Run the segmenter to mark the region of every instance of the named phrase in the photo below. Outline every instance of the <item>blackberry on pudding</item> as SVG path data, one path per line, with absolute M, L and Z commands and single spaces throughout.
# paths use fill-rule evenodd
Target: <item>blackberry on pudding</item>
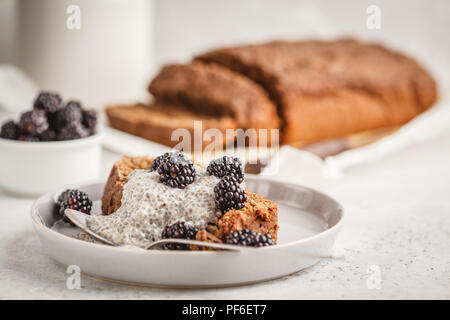
M 61 193 L 57 200 L 57 209 L 58 213 L 62 216 L 64 221 L 71 223 L 69 219 L 65 216 L 64 211 L 68 209 L 76 210 L 87 214 L 91 213 L 92 206 L 92 202 L 86 192 L 74 189 L 68 189 Z
M 217 204 L 219 209 L 224 213 L 232 209 L 239 209 L 243 208 L 244 204 L 247 199 L 246 191 L 242 189 L 239 184 L 235 177 L 231 176 L 224 176 L 214 188 L 215 200 Z
M 157 171 L 160 176 L 159 181 L 170 187 L 184 189 L 188 185 L 193 183 L 196 175 L 196 171 L 194 165 L 192 161 L 187 159 L 179 152 L 166 154 L 163 158 L 160 159 L 160 163 L 157 169 Z
M 156 171 L 159 167 L 163 161 L 171 156 L 180 157 L 185 157 L 179 152 L 167 152 L 162 155 L 155 158 L 152 163 L 150 169 L 150 171 Z
M 263 235 L 260 233 L 252 230 L 246 229 L 239 230 L 232 232 L 234 233 L 229 234 L 224 237 L 224 242 L 227 244 L 239 245 L 244 246 L 260 247 L 274 245 L 275 243 L 270 234 L 271 233 L 267 233 Z
M 90 229 L 107 239 L 122 245 L 132 245 L 144 247 L 155 241 L 165 238 L 184 238 L 217 243 L 224 243 L 230 234 L 240 230 L 247 229 L 255 233 L 255 239 L 250 242 L 255 246 L 260 246 L 276 244 L 278 225 L 278 208 L 276 204 L 254 193 L 245 190 L 244 182 L 239 184 L 234 177 L 226 176 L 220 178 L 209 174 L 205 168 L 197 164 L 193 164 L 196 173 L 194 181 L 182 189 L 172 187 L 160 182 L 158 170 L 171 157 L 186 159 L 182 154 L 168 153 L 154 159 L 147 157 L 125 157 L 114 164 L 105 187 L 102 199 L 102 216 L 88 216 L 87 223 Z M 228 181 L 223 190 L 229 188 L 239 194 L 236 198 L 238 203 L 235 208 L 219 209 L 214 188 L 222 181 Z M 207 250 L 204 246 L 190 246 L 189 250 Z M 166 249 L 177 249 L 177 246 L 167 246 Z
M 70 140 L 84 138 L 96 133 L 97 119 L 97 114 L 95 110 L 85 110 L 79 101 L 72 100 L 64 104 L 60 95 L 50 92 L 44 91 L 39 93 L 33 104 L 33 109 L 21 114 L 18 124 L 12 120 L 3 124 L 0 133 L 0 138 L 23 141 L 33 142 L 44 141 L 42 142 Z
M 183 222 L 177 222 L 177 223 L 165 227 L 160 238 L 165 239 L 185 239 L 194 240 L 198 231 L 198 228 L 191 226 L 187 223 Z M 164 249 L 169 250 L 188 250 L 189 246 L 184 244 L 168 243 L 163 246 Z
M 207 172 L 211 175 L 221 178 L 225 176 L 231 176 L 235 178 L 239 184 L 244 180 L 244 176 L 242 163 L 240 159 L 236 157 L 224 156 L 222 158 L 216 159 L 211 161 L 207 168 Z

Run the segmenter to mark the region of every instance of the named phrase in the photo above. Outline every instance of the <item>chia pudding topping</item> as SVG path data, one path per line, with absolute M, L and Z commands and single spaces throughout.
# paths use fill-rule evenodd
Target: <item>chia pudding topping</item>
M 204 168 L 195 165 L 196 174 L 194 182 L 183 189 L 172 188 L 159 182 L 159 173 L 146 170 L 135 170 L 129 175 L 123 191 L 121 207 L 115 212 L 107 216 L 88 216 L 87 225 L 92 231 L 109 240 L 120 245 L 132 245 L 143 248 L 155 241 L 160 240 L 162 231 L 165 226 L 178 222 L 184 222 L 188 225 L 196 227 L 200 230 L 205 228 L 209 222 L 215 222 L 222 215 L 215 202 L 214 187 L 221 179 L 209 175 Z M 245 189 L 245 185 L 241 183 L 241 187 Z

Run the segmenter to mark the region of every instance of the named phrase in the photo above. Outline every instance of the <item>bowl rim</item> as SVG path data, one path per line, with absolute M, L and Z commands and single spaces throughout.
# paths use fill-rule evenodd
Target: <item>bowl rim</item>
M 25 141 L 6 139 L 0 137 L 0 148 L 26 149 L 37 149 L 35 148 L 43 149 L 41 148 L 53 149 L 64 148 L 64 149 L 76 147 L 81 147 L 93 144 L 99 143 L 102 139 L 104 135 L 103 131 L 99 131 L 87 137 L 72 140 L 56 141 Z
M 123 246 L 112 246 L 84 241 L 67 236 L 60 233 L 43 224 L 42 220 L 37 215 L 37 205 L 47 197 L 54 202 L 54 193 L 58 192 L 63 188 L 58 189 L 47 193 L 36 199 L 31 206 L 30 213 L 33 224 L 43 232 L 47 233 L 53 237 L 59 238 L 63 241 L 77 241 L 76 244 L 93 248 L 108 250 L 112 250 L 116 252 L 143 254 L 149 255 L 154 254 L 177 255 L 209 255 L 214 256 L 218 254 L 234 254 L 237 252 L 225 252 L 210 250 L 189 251 L 166 250 L 155 250 L 133 249 Z M 327 198 L 336 204 L 336 209 L 339 215 L 338 220 L 334 225 L 312 236 L 302 239 L 279 245 L 259 248 L 256 250 L 275 250 L 279 248 L 284 248 L 301 244 L 313 241 L 319 238 L 325 237 L 332 233 L 338 233 L 342 226 L 345 216 L 343 206 L 334 198 L 316 190 L 299 184 L 291 183 L 286 183 L 265 177 L 261 177 L 252 174 L 248 174 L 252 179 L 285 184 L 294 187 L 300 187 L 311 191 Z M 83 186 L 97 184 L 104 184 L 105 180 L 96 179 L 81 183 L 65 186 L 68 188 L 82 188 Z

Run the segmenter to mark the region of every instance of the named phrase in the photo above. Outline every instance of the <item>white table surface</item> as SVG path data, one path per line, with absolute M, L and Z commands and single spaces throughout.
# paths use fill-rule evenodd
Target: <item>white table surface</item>
M 255 299 L 352 298 L 356 299 L 405 298 L 450 298 L 450 133 L 431 141 L 392 155 L 377 163 L 367 164 L 347 171 L 344 178 L 329 186 L 328 193 L 342 203 L 346 212 L 346 221 L 335 247 L 335 252 L 345 254 L 345 259 L 323 261 L 308 269 L 288 277 L 264 283 L 234 288 L 201 290 L 148 288 L 127 286 L 98 280 L 82 275 L 80 290 L 66 289 L 67 269 L 46 255 L 32 227 L 29 215 L 32 199 L 19 199 L 0 193 L 0 298 L 28 299 Z M 112 164 L 119 155 L 104 151 L 104 177 Z M 372 279 L 380 279 L 379 289 L 370 284 Z M 370 275 L 368 267 L 378 271 Z

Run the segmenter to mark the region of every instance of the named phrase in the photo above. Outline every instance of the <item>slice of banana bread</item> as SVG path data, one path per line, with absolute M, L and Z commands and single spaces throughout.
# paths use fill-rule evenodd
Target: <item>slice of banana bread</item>
M 252 143 L 264 146 L 274 145 L 278 143 L 278 130 L 272 134 L 271 129 L 278 129 L 280 124 L 275 105 L 269 98 L 266 92 L 255 82 L 239 74 L 220 66 L 197 62 L 185 65 L 176 64 L 164 67 L 151 83 L 149 89 L 156 101 L 150 106 L 141 105 L 127 106 L 114 106 L 105 108 L 111 127 L 160 143 L 173 147 L 180 141 L 172 141 L 171 136 L 175 129 L 187 129 L 192 136 L 196 134 L 196 139 L 201 142 L 202 150 L 215 141 L 203 133 L 209 129 L 218 130 L 222 136 L 222 141 L 216 141 L 221 146 L 231 144 L 239 138 L 245 137 L 246 129 L 255 129 L 255 139 L 241 142 L 247 144 Z M 194 131 L 194 121 L 201 121 L 202 129 Z M 264 129 L 263 136 L 260 138 L 260 129 Z M 237 129 L 243 129 L 240 133 Z
M 200 114 L 208 114 L 216 116 L 227 115 L 234 118 L 239 128 L 279 128 L 280 123 L 274 103 L 270 100 L 265 90 L 253 81 L 233 71 L 218 65 L 207 64 L 200 62 L 185 64 L 176 64 L 165 66 L 161 71 L 151 82 L 149 86 L 150 93 L 155 97 L 156 101 L 163 101 L 186 107 Z
M 358 132 L 403 124 L 430 107 L 437 100 L 437 91 L 435 81 L 418 63 L 411 58 L 376 44 L 363 44 L 350 38 L 333 41 L 274 42 L 254 45 L 247 45 L 211 51 L 197 57 L 197 61 L 218 64 L 246 76 L 262 86 L 276 103 L 280 117 L 283 122 L 282 143 L 310 142 L 339 137 Z
M 202 150 L 215 140 L 211 141 L 203 133 L 209 129 L 219 130 L 222 134 L 223 140 L 216 142 L 222 146 L 227 145 L 233 142 L 235 137 L 226 136 L 226 129 L 233 129 L 237 128 L 236 120 L 229 116 L 225 116 L 215 117 L 210 115 L 194 113 L 184 108 L 162 103 L 156 103 L 150 106 L 139 104 L 131 106 L 113 106 L 106 108 L 106 113 L 111 126 L 122 131 L 172 147 L 174 147 L 180 142 L 179 137 L 175 137 L 172 141 L 172 133 L 177 129 L 183 129 L 188 131 L 191 138 L 188 142 L 190 143 L 191 150 L 194 150 L 194 144 L 199 138 L 202 143 Z M 194 131 L 194 121 L 201 121 L 201 130 Z
M 264 234 L 270 233 L 276 244 L 277 239 L 278 223 L 278 206 L 274 203 L 257 194 L 247 191 L 247 200 L 243 208 L 238 210 L 230 210 L 223 215 L 216 225 L 210 225 L 204 230 L 200 230 L 196 235 L 197 240 L 216 242 L 220 243 L 226 235 L 238 230 L 247 229 Z M 112 169 L 105 187 L 102 199 L 102 214 L 107 215 L 114 213 L 121 205 L 122 192 L 128 176 L 134 169 L 150 169 L 153 159 L 149 157 L 124 157 L 115 163 Z M 203 248 L 193 246 L 192 250 L 198 250 Z

